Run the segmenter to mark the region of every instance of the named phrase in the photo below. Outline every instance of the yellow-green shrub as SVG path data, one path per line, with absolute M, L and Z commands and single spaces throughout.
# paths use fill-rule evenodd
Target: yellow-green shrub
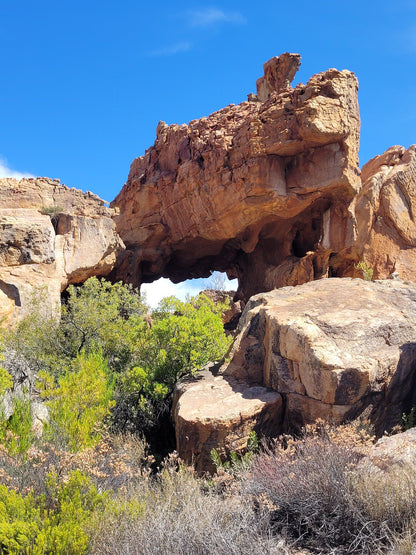
M 50 420 L 45 429 L 45 436 L 62 443 L 74 452 L 94 444 L 101 438 L 100 427 L 114 404 L 112 400 L 113 383 L 109 376 L 109 372 L 106 360 L 100 352 L 89 353 L 81 352 L 73 362 L 72 367 L 66 374 L 58 378 L 58 384 L 55 383 L 50 375 L 44 372 L 39 374 L 39 385 L 42 397 L 45 398 L 49 411 Z
M 73 471 L 66 482 L 60 482 L 56 474 L 50 473 L 47 478 L 46 493 L 36 497 L 31 493 L 25 496 L 8 489 L 5 485 L 0 485 L 0 543 L 1 553 L 9 554 L 28 553 L 35 555 L 46 554 L 68 553 L 75 555 L 85 553 L 88 546 L 89 539 L 85 529 L 86 524 L 96 510 L 102 510 L 108 496 L 99 493 L 89 478 L 78 471 Z

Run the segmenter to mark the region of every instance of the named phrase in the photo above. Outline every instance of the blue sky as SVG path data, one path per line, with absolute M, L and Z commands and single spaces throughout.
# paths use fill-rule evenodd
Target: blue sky
M 286 51 L 302 54 L 302 66 L 294 82 L 305 82 L 313 74 L 333 67 L 355 71 L 360 83 L 359 98 L 362 122 L 360 159 L 362 163 L 394 144 L 409 145 L 416 142 L 416 0 L 374 0 L 271 2 L 258 1 L 200 2 L 142 2 L 127 0 L 20 1 L 0 0 L 0 76 L 0 176 L 21 173 L 58 178 L 68 186 L 92 191 L 111 202 L 126 180 L 131 161 L 154 143 L 157 122 L 182 123 L 204 116 L 228 104 L 244 101 L 248 92 L 255 92 L 255 81 L 262 73 L 262 64 L 271 57 Z

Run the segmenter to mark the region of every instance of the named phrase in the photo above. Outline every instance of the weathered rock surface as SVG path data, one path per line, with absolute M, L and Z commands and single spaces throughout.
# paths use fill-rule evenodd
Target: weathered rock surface
M 381 470 L 388 470 L 397 466 L 402 467 L 406 465 L 410 465 L 416 468 L 416 428 L 411 428 L 404 432 L 393 435 L 380 438 L 374 446 L 370 450 L 368 454 L 362 462 L 362 465 L 368 466 L 369 463 Z
M 384 279 L 396 273 L 403 279 L 416 280 L 416 225 L 415 221 L 416 207 L 416 144 L 407 149 L 400 146 L 393 146 L 381 155 L 374 158 L 364 165 L 362 172 L 363 187 L 354 202 L 354 211 L 357 224 L 357 237 L 354 244 L 354 256 L 356 260 L 364 260 L 374 271 L 374 278 Z
M 282 410 L 282 398 L 278 393 L 259 385 L 252 386 L 221 375 L 214 376 L 208 368 L 198 373 L 198 377 L 181 382 L 175 390 L 174 411 L 177 449 L 182 459 L 190 463 L 194 463 L 197 471 L 213 470 L 210 451 L 216 447 L 222 456 L 233 451 L 239 452 L 246 447 L 249 435 L 252 430 L 262 434 L 272 433 L 280 423 Z
M 401 422 L 401 414 L 414 402 L 416 379 L 416 284 L 394 280 L 368 282 L 361 279 L 333 278 L 319 280 L 295 287 L 287 287 L 252 297 L 246 307 L 239 324 L 239 333 L 233 346 L 229 362 L 222 367 L 216 380 L 233 381 L 243 387 L 265 387 L 278 393 L 283 399 L 282 410 L 275 413 L 273 434 L 323 418 L 336 424 L 363 414 L 370 418 L 379 434 Z M 174 410 L 177 437 L 188 436 L 187 443 L 178 439 L 179 454 L 189 460 L 189 445 L 195 444 L 198 448 L 194 453 L 196 461 L 207 461 L 207 455 L 201 443 L 200 423 L 205 422 L 204 438 L 209 438 L 208 449 L 226 442 L 237 433 L 233 418 L 228 420 L 228 431 L 217 432 L 216 424 L 211 424 L 212 418 L 227 420 L 227 413 L 215 393 L 210 390 L 210 379 L 205 376 L 198 383 L 187 385 L 183 402 L 179 394 Z M 206 398 L 195 414 L 187 408 L 197 400 L 201 390 Z M 254 413 L 251 422 L 257 422 Z
M 182 125 L 158 124 L 156 142 L 143 156 L 133 161 L 127 182 L 112 204 L 121 211 L 116 218 L 117 230 L 128 248 L 118 260 L 114 276 L 137 285 L 165 276 L 177 282 L 192 277 L 207 277 L 212 270 L 227 271 L 229 277 L 239 277 L 238 297 L 246 301 L 252 294 L 282 286 L 303 283 L 329 274 L 329 255 L 351 246 L 354 238 L 354 223 L 348 207 L 360 187 L 358 164 L 359 118 L 357 98 L 357 80 L 351 72 L 332 69 L 312 77 L 306 85 L 300 84 L 293 89 L 290 84 L 299 65 L 299 55 L 285 54 L 264 64 L 265 75 L 257 83 L 257 95 L 238 105 L 231 105 L 207 117 Z
M 0 180 L 0 316 L 4 325 L 10 325 L 23 316 L 30 307 L 33 293 L 42 288 L 52 311 L 59 304 L 61 291 L 70 283 L 79 283 L 94 275 L 107 275 L 114 265 L 117 254 L 124 246 L 116 232 L 112 218 L 113 210 L 106 208 L 105 203 L 95 195 L 63 186 L 58 181 L 45 178 L 16 180 L 6 178 Z

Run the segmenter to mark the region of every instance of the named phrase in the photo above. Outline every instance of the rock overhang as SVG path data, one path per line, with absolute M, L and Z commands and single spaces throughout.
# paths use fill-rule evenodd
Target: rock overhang
M 179 281 L 192 277 L 205 277 L 213 270 L 227 271 L 229 277 L 238 277 L 240 284 L 238 296 L 246 300 L 254 293 L 284 284 L 301 283 L 328 271 L 320 253 L 316 262 L 301 260 L 311 251 L 332 249 L 349 243 L 352 235 L 348 204 L 360 188 L 358 162 L 359 118 L 357 98 L 357 80 L 351 72 L 332 69 L 312 77 L 307 84 L 291 88 L 290 83 L 300 62 L 299 55 L 286 53 L 265 63 L 265 76 L 258 83 L 257 95 L 249 95 L 250 100 L 237 105 L 231 105 L 207 117 L 182 125 L 158 124 L 156 143 L 132 163 L 127 183 L 111 205 L 120 210 L 115 223 L 128 249 L 120 257 L 113 276 L 139 285 L 163 276 Z M 314 228 L 312 235 L 304 229 L 312 224 Z M 250 268 L 258 267 L 254 276 Z M 276 276 L 275 269 L 283 262 Z

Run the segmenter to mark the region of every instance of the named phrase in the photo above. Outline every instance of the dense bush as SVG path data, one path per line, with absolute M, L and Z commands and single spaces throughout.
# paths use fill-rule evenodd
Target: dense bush
M 87 354 L 82 350 L 73 361 L 70 369 L 63 375 L 58 378 L 58 383 L 45 371 L 39 373 L 39 386 L 41 390 L 41 396 L 46 400 L 46 404 L 49 410 L 49 421 L 45 424 L 44 437 L 67 447 L 72 451 L 77 451 L 94 444 L 100 439 L 100 428 L 114 403 L 112 399 L 113 381 L 106 361 L 100 352 L 92 352 Z
M 0 545 L 2 553 L 15 554 L 26 553 L 43 554 L 70 553 L 74 555 L 85 553 L 88 546 L 89 538 L 84 530 L 87 520 L 91 519 L 93 512 L 103 507 L 106 496 L 98 493 L 96 487 L 92 484 L 90 479 L 79 472 L 75 471 L 69 475 L 67 482 L 60 482 L 56 474 L 49 474 L 45 483 L 45 493 L 36 496 L 31 493 L 23 495 L 0 484 Z
M 211 360 L 220 359 L 225 353 L 231 341 L 224 334 L 221 318 L 222 308 L 203 296 L 185 303 L 173 298 L 165 299 L 151 317 L 145 316 L 147 308 L 137 292 L 130 286 L 91 278 L 81 287 L 69 286 L 60 316 L 49 315 L 42 305 L 40 296 L 35 300 L 32 312 L 13 331 L 6 334 L 5 340 L 7 352 L 19 352 L 19 365 L 16 357 L 8 357 L 11 372 L 17 373 L 23 362 L 39 379 L 38 384 L 49 408 L 51 417 L 47 429 L 50 439 L 69 445 L 72 449 L 84 447 L 99 438 L 98 430 L 112 407 L 112 418 L 106 420 L 117 432 L 132 431 L 155 436 L 157 429 L 169 429 L 169 413 L 172 391 L 177 380 Z
M 173 297 L 165 299 L 159 306 L 158 310 L 153 312 L 151 325 L 142 327 L 138 337 L 137 349 L 134 358 L 136 364 L 118 378 L 116 386 L 116 404 L 113 421 L 116 428 L 122 431 L 140 429 L 145 431 L 154 427 L 160 420 L 160 416 L 169 412 L 171 396 L 175 384 L 179 378 L 191 373 L 210 361 L 221 359 L 230 345 L 230 339 L 226 337 L 222 326 L 221 315 L 222 306 L 217 306 L 204 295 L 185 303 Z
M 259 507 L 265 507 L 270 512 L 271 524 L 274 533 L 285 537 L 287 541 L 301 548 L 326 553 L 383 553 L 400 543 L 405 533 L 415 537 L 416 491 L 416 466 L 387 465 L 383 470 L 367 459 L 361 461 L 372 439 L 356 425 L 342 426 L 335 429 L 320 425 L 309 428 L 301 439 L 286 438 L 265 449 L 254 459 L 245 488 L 246 493 L 253 495 Z
M 171 460 L 163 468 L 155 479 L 144 482 L 129 494 L 142 503 L 143 510 L 135 514 L 128 511 L 114 514 L 112 509 L 104 513 L 98 523 L 94 523 L 91 530 L 91 553 L 103 555 L 122 555 L 126 553 L 141 555 L 163 555 L 167 553 L 186 555 L 225 555 L 280 554 L 289 553 L 284 541 L 269 534 L 268 514 L 256 512 L 253 506 L 237 492 L 226 496 L 221 496 L 208 488 L 203 480 L 197 478 L 191 470 L 179 467 Z M 123 497 L 118 497 L 118 504 L 123 506 Z

